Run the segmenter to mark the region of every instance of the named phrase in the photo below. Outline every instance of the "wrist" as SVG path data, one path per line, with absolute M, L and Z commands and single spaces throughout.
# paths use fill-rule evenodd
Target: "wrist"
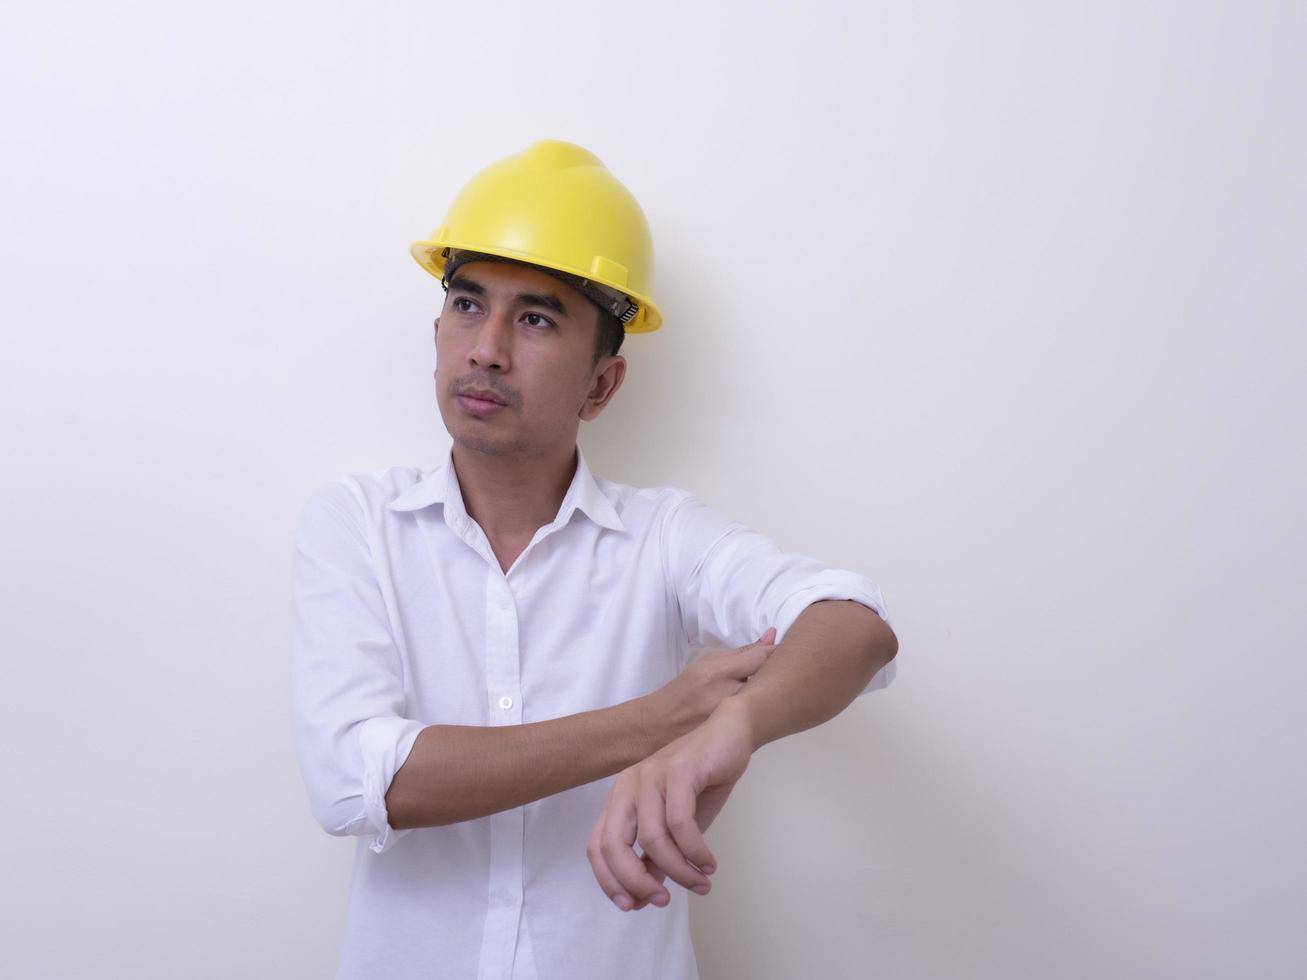
M 631 703 L 635 718 L 641 757 L 646 758 L 661 748 L 671 739 L 668 735 L 665 714 L 653 693 L 634 699 Z
M 740 732 L 747 741 L 751 753 L 761 746 L 758 740 L 757 721 L 753 713 L 751 704 L 743 692 L 723 699 L 717 706 L 709 717 L 708 722 L 730 726 Z

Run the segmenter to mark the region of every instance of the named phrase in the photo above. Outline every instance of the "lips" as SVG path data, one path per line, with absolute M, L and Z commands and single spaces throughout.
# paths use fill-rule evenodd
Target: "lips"
M 489 390 L 484 389 L 470 388 L 458 393 L 462 396 L 492 402 L 499 405 L 506 405 L 505 400 Z
M 458 394 L 457 399 L 464 412 L 473 417 L 487 419 L 501 412 L 506 411 L 506 404 L 497 395 L 485 389 L 469 389 Z

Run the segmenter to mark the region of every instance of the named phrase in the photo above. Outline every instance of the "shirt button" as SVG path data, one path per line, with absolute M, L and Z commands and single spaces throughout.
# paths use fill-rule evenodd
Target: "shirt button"
M 499 706 L 503 709 L 510 709 L 513 704 L 513 699 L 508 696 L 504 696 L 499 699 Z

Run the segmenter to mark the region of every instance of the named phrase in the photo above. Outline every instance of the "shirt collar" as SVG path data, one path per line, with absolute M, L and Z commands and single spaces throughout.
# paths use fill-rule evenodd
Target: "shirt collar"
M 580 510 L 598 525 L 618 531 L 625 531 L 625 527 L 612 504 L 600 488 L 586 462 L 583 451 L 577 444 L 577 464 L 575 474 L 562 501 L 554 523 L 561 526 L 567 523 L 575 510 Z M 441 464 L 431 470 L 387 505 L 387 509 L 397 511 L 413 511 L 439 502 L 461 516 L 467 516 L 461 490 L 453 463 L 453 446 Z

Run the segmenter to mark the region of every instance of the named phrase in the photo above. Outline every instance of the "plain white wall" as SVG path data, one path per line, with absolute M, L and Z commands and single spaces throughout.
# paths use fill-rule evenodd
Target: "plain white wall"
M 1306 682 L 1307 158 L 1307 10 L 1301 3 L 995 4 L 441 4 L 393 3 L 30 4 L 6 13 L 1 38 L 4 487 L 4 867 L 0 974 L 15 977 L 329 977 L 337 959 L 352 842 L 328 837 L 311 820 L 290 744 L 286 674 L 291 532 L 305 496 L 335 475 L 437 461 L 449 445 L 432 394 L 431 322 L 443 293 L 407 254 L 475 170 L 542 137 L 587 145 L 637 194 L 654 228 L 664 329 L 628 339 L 626 386 L 581 439 L 597 472 L 628 483 L 683 485 L 794 550 L 862 571 L 881 583 L 900 637 L 899 680 L 825 725 L 762 749 L 710 835 L 722 869 L 693 916 L 704 978 L 1291 978 L 1307 973 L 1302 694 Z

